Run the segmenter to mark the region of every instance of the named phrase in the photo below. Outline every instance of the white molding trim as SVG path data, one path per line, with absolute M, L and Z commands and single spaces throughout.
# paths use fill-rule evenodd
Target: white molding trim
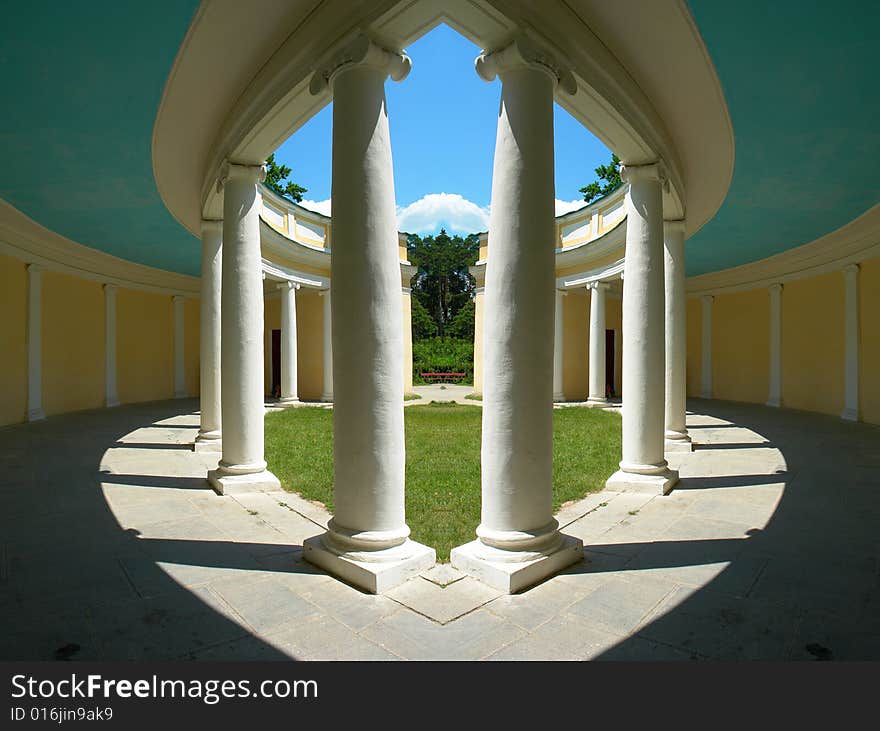
M 597 282 L 621 276 L 624 270 L 624 258 L 622 258 L 608 265 L 576 274 L 556 278 L 556 288 L 565 290 L 582 288 L 594 282 Z
M 163 294 L 181 294 L 191 296 L 199 296 L 199 278 L 176 273 L 128 261 L 75 242 L 48 229 L 27 216 L 0 198 L 0 253 L 28 262 L 38 263 L 47 270 L 55 271 L 102 283 L 111 283 L 127 288 Z
M 275 280 L 291 282 L 306 288 L 319 289 L 323 290 L 329 288 L 330 284 L 329 277 L 323 277 L 318 275 L 308 274 L 280 264 L 272 262 L 263 257 L 262 264 L 264 275 Z

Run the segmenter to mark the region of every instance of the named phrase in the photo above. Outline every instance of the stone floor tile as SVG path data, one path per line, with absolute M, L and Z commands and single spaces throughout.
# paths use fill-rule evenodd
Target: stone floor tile
M 445 587 L 441 587 L 421 577 L 416 577 L 386 592 L 386 596 L 403 605 L 442 624 L 447 623 L 474 610 L 501 595 L 500 592 L 470 577 L 465 578 Z
M 302 596 L 339 622 L 355 631 L 359 631 L 388 615 L 397 611 L 400 606 L 386 596 L 368 594 L 334 579 L 330 581 L 313 584 Z
M 508 644 L 488 657 L 492 660 L 583 660 L 592 658 L 613 647 L 620 642 L 621 638 L 606 632 L 579 617 L 561 613 L 532 632 Z
M 294 622 L 272 634 L 266 635 L 266 640 L 293 659 L 306 660 L 398 660 L 398 656 L 331 617 L 322 615 L 303 622 Z
M 675 589 L 675 584 L 638 575 L 630 579 L 627 573 L 627 578 L 613 577 L 567 608 L 567 613 L 578 617 L 583 621 L 610 634 L 621 636 L 631 633 L 648 614 L 668 595 Z
M 438 563 L 433 567 L 421 573 L 421 577 L 441 587 L 447 586 L 460 580 L 465 578 L 467 575 L 454 568 L 449 564 L 444 564 Z
M 217 580 L 210 584 L 211 591 L 219 596 L 251 627 L 259 633 L 266 633 L 294 621 L 305 621 L 323 613 L 318 607 L 290 590 L 285 584 L 270 575 L 260 575 L 255 577 L 243 579 L 239 577 Z

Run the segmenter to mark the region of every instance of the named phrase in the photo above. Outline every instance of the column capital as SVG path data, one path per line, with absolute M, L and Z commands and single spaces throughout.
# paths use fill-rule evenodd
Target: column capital
M 701 301 L 705 304 L 711 304 L 714 300 L 714 296 L 712 295 L 702 295 L 701 297 Z
M 327 61 L 318 66 L 311 79 L 309 89 L 312 95 L 319 94 L 332 85 L 335 76 L 342 71 L 358 66 L 376 69 L 391 77 L 393 81 L 401 81 L 407 77 L 412 67 L 412 61 L 405 53 L 389 50 L 377 44 L 366 34 L 361 32 L 355 38 L 335 52 Z
M 595 281 L 587 283 L 586 288 L 590 290 L 605 291 L 610 288 L 610 283 L 602 281 Z
M 534 40 L 521 34 L 505 47 L 494 51 L 482 51 L 475 61 L 476 72 L 483 80 L 490 82 L 510 69 L 526 67 L 538 69 L 548 73 L 561 90 L 570 96 L 577 92 L 577 83 L 570 69 L 562 63 L 554 53 Z
M 114 283 L 107 282 L 103 284 L 102 288 L 105 293 L 111 294 L 116 292 L 119 286 Z
M 846 265 L 843 269 L 844 274 L 848 276 L 854 276 L 858 274 L 860 270 L 860 265 L 857 263 L 853 263 Z
M 44 267 L 40 264 L 36 263 L 29 263 L 26 268 L 29 273 L 36 274 L 44 271 Z
M 223 219 L 201 219 L 201 230 L 202 234 L 209 232 L 222 233 Z
M 172 301 L 176 303 L 185 301 L 186 297 L 187 296 L 178 294 L 172 296 Z
M 685 219 L 678 219 L 676 220 L 664 220 L 664 234 L 685 234 Z
M 783 283 L 774 283 L 769 286 L 768 289 L 771 293 L 781 293 L 783 289 Z
M 298 290 L 302 286 L 298 283 L 286 280 L 277 284 L 277 289 L 282 290 L 286 289 L 289 290 Z
M 635 165 L 631 165 L 623 163 L 619 165 L 620 176 L 623 181 L 631 184 L 635 182 L 650 181 L 658 181 L 665 187 L 668 183 L 668 178 L 665 166 L 661 160 L 653 163 Z
M 217 192 L 220 192 L 227 181 L 235 179 L 248 181 L 255 184 L 264 182 L 266 175 L 266 166 L 264 162 L 256 165 L 252 164 L 240 164 L 226 160 L 221 167 L 217 183 Z

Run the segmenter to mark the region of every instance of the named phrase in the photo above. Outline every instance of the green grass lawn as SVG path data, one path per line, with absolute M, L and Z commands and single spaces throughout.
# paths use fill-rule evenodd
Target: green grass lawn
M 480 518 L 480 455 L 481 407 L 432 402 L 406 408 L 406 512 L 413 539 L 436 549 L 438 560 L 447 561 L 452 547 L 472 540 Z M 284 488 L 325 504 L 333 512 L 332 410 L 300 408 L 270 413 L 266 417 L 266 457 L 270 468 L 279 478 Z M 621 421 L 618 415 L 594 409 L 567 408 L 554 410 L 554 508 L 602 488 L 605 481 L 617 468 L 621 449 Z

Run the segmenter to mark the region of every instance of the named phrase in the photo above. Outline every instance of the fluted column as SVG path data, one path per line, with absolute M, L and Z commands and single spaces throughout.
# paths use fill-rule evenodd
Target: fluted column
M 194 443 L 194 451 L 221 451 L 221 288 L 222 266 L 222 236 L 223 222 L 219 220 L 202 220 L 202 237 L 201 288 L 200 297 L 200 429 Z
M 783 285 L 778 282 L 769 287 L 770 307 L 769 379 L 769 389 L 767 406 L 780 407 L 782 402 L 782 303 Z
M 564 294 L 563 290 L 555 289 L 554 329 L 553 392 L 553 401 L 558 402 L 565 401 L 563 378 L 564 336 Z
M 278 285 L 281 295 L 281 370 L 280 379 L 281 397 L 279 402 L 280 406 L 298 403 L 297 334 L 296 299 L 295 294 L 300 285 L 287 281 Z
M 117 381 L 117 285 L 108 283 L 103 286 L 105 309 L 105 406 L 109 408 L 119 405 Z
M 591 282 L 588 286 L 591 292 L 590 313 L 588 379 L 589 377 L 589 389 L 588 404 L 601 407 L 607 405 L 606 388 L 606 295 L 608 284 L 603 282 Z
M 553 378 L 555 273 L 553 103 L 557 83 L 569 94 L 577 90 L 574 79 L 547 51 L 520 37 L 501 50 L 482 54 L 476 61 L 477 72 L 485 81 L 500 77 L 502 85 L 494 161 L 485 290 L 484 363 L 482 450 L 482 512 L 476 540 L 452 550 L 452 565 L 501 590 L 514 593 L 582 558 L 582 541 L 560 535 L 553 513 Z
M 686 361 L 687 355 L 684 241 L 684 220 L 664 221 L 665 324 L 666 338 L 665 361 L 665 451 L 688 452 L 694 450 L 686 425 Z
M 319 293 L 323 300 L 323 356 L 322 360 L 323 366 L 323 382 L 321 398 L 322 402 L 333 402 L 333 382 L 332 341 L 331 290 L 329 288 Z
M 225 164 L 221 179 L 224 202 L 222 261 L 221 343 L 222 457 L 217 469 L 208 473 L 209 482 L 220 493 L 280 490 L 280 482 L 266 467 L 264 456 L 264 400 L 263 396 L 264 362 L 263 342 L 264 312 L 259 220 L 261 201 L 258 185 L 265 177 L 265 167 L 260 165 Z
M 405 517 L 404 484 L 403 341 L 401 309 L 401 280 L 390 138 L 384 83 L 389 74 L 396 82 L 406 77 L 412 64 L 407 56 L 380 48 L 365 35 L 360 35 L 312 78 L 312 92 L 319 93 L 329 85 L 333 94 L 332 198 L 334 219 L 331 264 L 334 291 L 342 294 L 332 299 L 333 394 L 334 404 L 334 514 L 325 533 L 305 541 L 306 559 L 369 591 L 380 593 L 435 564 L 435 551 L 410 540 Z
M 845 293 L 845 404 L 841 417 L 846 420 L 853 421 L 859 421 L 860 376 L 859 365 L 859 273 L 860 269 L 858 264 L 854 263 L 845 267 L 844 271 L 846 288 Z
M 623 422 L 622 457 L 619 470 L 606 483 L 610 489 L 668 494 L 678 480 L 677 472 L 670 470 L 664 456 L 665 396 L 665 338 L 663 214 L 662 196 L 663 170 L 658 163 L 638 166 L 621 166 L 621 176 L 629 185 L 625 200 L 627 219 L 625 273 L 622 310 L 623 350 L 623 382 L 626 392 L 622 414 Z

